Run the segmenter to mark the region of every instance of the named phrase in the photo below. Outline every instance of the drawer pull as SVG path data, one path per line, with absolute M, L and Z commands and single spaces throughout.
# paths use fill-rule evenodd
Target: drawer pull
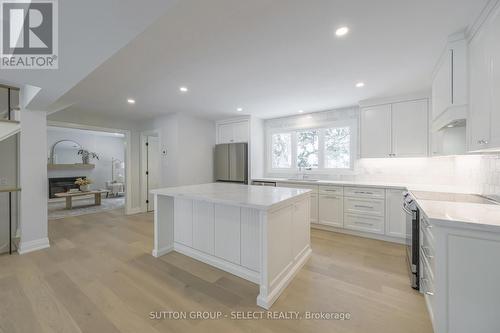
M 329 195 L 326 196 L 324 196 L 324 198 L 337 199 L 340 197 Z
M 372 192 L 360 191 L 356 191 L 353 193 L 360 194 L 370 194 L 370 195 L 374 193 Z
M 363 205 L 354 205 L 354 207 L 359 208 L 365 208 L 372 209 L 375 207 Z
M 364 225 L 373 226 L 373 223 L 363 222 L 358 221 L 354 221 L 355 224 L 359 224 Z
M 431 259 L 435 257 L 431 254 L 431 251 L 429 247 L 425 246 L 421 245 L 423 246 L 421 246 L 422 250 L 423 253 L 426 258 Z
M 421 282 L 422 288 L 425 294 L 432 296 L 434 296 L 434 292 L 429 290 L 428 291 L 427 285 L 428 279 L 424 278 L 421 278 Z

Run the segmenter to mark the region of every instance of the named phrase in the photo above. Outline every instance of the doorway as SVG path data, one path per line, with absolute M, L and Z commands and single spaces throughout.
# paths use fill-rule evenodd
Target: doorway
M 154 211 L 154 196 L 149 192 L 152 190 L 160 187 L 161 182 L 160 179 L 160 139 L 158 133 L 154 131 L 149 131 L 141 134 L 142 152 L 142 179 L 143 197 L 145 199 L 142 205 L 142 210 L 146 212 Z

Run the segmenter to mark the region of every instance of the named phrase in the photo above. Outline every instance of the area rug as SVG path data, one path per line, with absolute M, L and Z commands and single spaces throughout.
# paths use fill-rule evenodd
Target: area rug
M 125 197 L 118 197 L 102 198 L 100 206 L 94 205 L 94 196 L 88 198 L 84 197 L 77 200 L 73 200 L 73 209 L 69 210 L 65 209 L 65 201 L 49 201 L 48 206 L 48 219 L 59 219 L 69 217 L 102 212 L 112 210 L 123 207 L 125 204 Z

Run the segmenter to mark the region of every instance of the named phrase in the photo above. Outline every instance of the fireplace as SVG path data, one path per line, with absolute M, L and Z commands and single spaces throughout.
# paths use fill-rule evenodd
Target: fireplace
M 67 177 L 49 178 L 48 180 L 49 198 L 55 198 L 55 194 L 58 193 L 62 193 L 66 192 L 70 189 L 77 188 L 79 188 L 79 186 L 73 183 L 75 182 L 77 178 L 81 178 L 85 179 L 87 177 L 83 176 L 79 176 L 81 177 Z

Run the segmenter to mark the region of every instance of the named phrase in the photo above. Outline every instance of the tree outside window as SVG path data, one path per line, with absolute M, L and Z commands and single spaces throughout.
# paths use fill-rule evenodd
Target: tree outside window
M 271 151 L 272 159 L 272 168 L 291 168 L 291 133 L 278 133 L 272 135 L 272 153 Z
M 338 127 L 336 128 L 330 128 L 326 129 L 324 134 L 325 146 L 325 168 L 350 168 L 350 127 Z
M 319 136 L 317 130 L 306 130 L 297 132 L 297 167 L 302 168 L 318 168 L 319 156 Z

